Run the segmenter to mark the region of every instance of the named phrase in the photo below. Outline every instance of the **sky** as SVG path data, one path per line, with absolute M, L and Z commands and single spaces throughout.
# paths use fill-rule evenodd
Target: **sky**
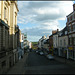
M 66 16 L 70 14 L 72 11 L 73 13 L 73 3 L 75 2 L 71 1 L 18 1 L 18 8 L 19 10 L 17 19 L 17 23 L 19 27 L 20 28 L 22 33 L 27 33 L 27 40 L 33 42 L 39 41 L 40 38 L 45 35 L 45 36 L 50 35 L 52 34 L 52 30 L 56 30 L 57 29 L 62 30 L 66 25 L 67 20 Z

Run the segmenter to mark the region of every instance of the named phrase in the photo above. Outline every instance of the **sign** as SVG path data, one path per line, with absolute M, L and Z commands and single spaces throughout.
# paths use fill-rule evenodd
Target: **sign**
M 73 47 L 68 47 L 69 50 L 73 50 Z

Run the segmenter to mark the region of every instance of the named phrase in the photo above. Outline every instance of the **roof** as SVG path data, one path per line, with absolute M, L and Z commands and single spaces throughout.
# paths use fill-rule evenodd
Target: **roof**
M 59 34 L 62 33 L 61 35 L 58 36 L 64 36 L 68 34 L 66 33 L 65 35 L 65 31 L 67 31 L 67 26 L 62 30 L 61 30 Z

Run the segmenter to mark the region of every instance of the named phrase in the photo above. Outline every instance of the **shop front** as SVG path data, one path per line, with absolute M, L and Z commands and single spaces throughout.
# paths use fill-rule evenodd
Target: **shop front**
M 68 46 L 68 53 L 69 59 L 74 59 L 74 49 L 71 45 L 69 48 Z

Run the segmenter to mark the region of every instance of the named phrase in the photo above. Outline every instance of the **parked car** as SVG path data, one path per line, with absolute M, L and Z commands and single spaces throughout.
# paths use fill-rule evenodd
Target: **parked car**
M 45 56 L 48 57 L 46 58 L 53 60 L 51 59 L 55 59 L 53 58 L 55 57 L 50 54 L 49 54 Z
M 36 54 L 37 53 L 40 51 L 36 50 Z
M 40 55 L 44 55 L 44 54 L 41 50 L 40 53 L 39 51 Z

